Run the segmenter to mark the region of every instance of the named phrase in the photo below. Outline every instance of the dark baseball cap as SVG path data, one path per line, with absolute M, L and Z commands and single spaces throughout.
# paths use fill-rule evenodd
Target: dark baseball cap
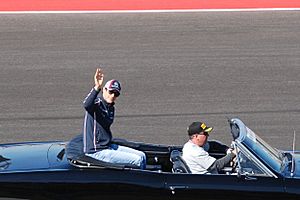
M 194 122 L 190 124 L 187 128 L 188 135 L 192 136 L 193 135 L 198 133 L 199 135 L 201 132 L 210 133 L 213 129 L 212 127 L 208 127 L 205 123 L 201 122 Z

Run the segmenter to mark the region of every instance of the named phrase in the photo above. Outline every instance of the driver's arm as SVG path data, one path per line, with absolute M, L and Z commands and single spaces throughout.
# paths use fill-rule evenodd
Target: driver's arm
M 213 173 L 217 171 L 218 172 L 219 172 L 234 159 L 236 155 L 232 152 L 231 152 L 225 156 L 221 158 L 216 160 L 207 170 L 209 172 Z

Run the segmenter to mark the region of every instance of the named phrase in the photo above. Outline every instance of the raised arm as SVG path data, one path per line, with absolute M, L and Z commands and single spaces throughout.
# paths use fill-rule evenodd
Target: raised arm
M 86 97 L 83 102 L 84 108 L 88 111 L 89 111 L 93 110 L 94 106 L 94 102 L 101 89 L 103 82 L 104 75 L 102 70 L 99 68 L 97 68 L 94 77 L 94 81 L 95 85 L 94 87 Z
M 97 68 L 94 76 L 95 90 L 100 91 L 101 88 L 103 83 L 104 75 L 103 71 L 99 68 Z

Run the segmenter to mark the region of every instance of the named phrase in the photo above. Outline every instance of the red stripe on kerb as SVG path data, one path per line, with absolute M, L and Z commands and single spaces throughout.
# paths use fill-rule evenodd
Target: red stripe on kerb
M 3 11 L 65 11 L 88 10 L 161 10 L 184 9 L 235 9 L 258 8 L 300 8 L 300 0 L 17 0 L 11 1 L 9 0 L 5 0 L 0 2 L 0 10 Z

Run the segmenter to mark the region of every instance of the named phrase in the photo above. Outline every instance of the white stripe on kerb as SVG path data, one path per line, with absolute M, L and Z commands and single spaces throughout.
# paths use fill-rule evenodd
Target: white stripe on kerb
M 171 10 L 173 9 L 167 10 L 116 10 L 102 11 L 104 10 L 87 11 L 81 10 L 83 11 L 0 11 L 0 14 L 75 14 L 96 13 L 102 14 L 119 13 L 166 13 L 187 12 L 234 12 L 255 11 L 300 11 L 300 8 L 245 8 L 243 9 L 177 9 Z

